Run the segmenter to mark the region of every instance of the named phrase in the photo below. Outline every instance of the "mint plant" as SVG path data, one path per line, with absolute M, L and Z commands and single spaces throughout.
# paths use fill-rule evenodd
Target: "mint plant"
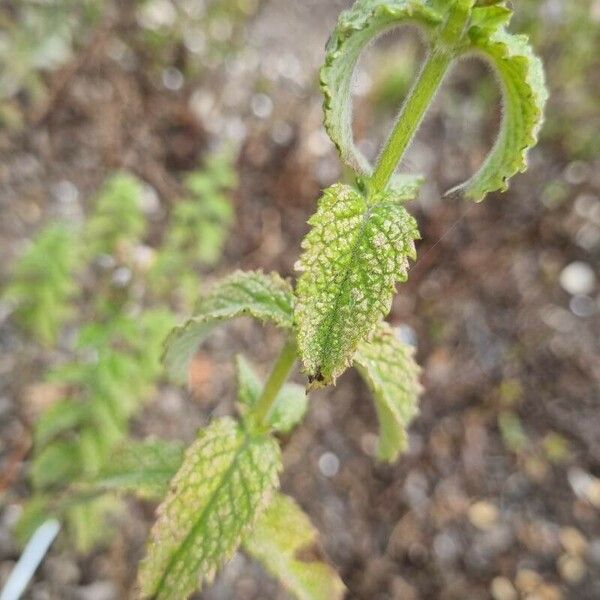
M 230 417 L 215 419 L 189 448 L 163 502 L 138 576 L 142 597 L 165 600 L 183 598 L 213 578 L 220 565 L 240 546 L 259 561 L 300 599 L 341 598 L 345 590 L 338 576 L 322 562 L 302 559 L 302 548 L 314 542 L 315 532 L 294 501 L 278 492 L 278 475 L 282 467 L 278 433 L 290 431 L 301 419 L 308 403 L 301 387 L 286 382 L 298 360 L 308 380 L 307 392 L 332 384 L 350 366 L 356 367 L 373 394 L 380 425 L 379 458 L 393 462 L 406 446 L 406 429 L 415 414 L 421 386 L 413 352 L 383 320 L 390 309 L 396 284 L 407 279 L 410 260 L 416 258 L 417 223 L 403 205 L 417 196 L 422 177 L 394 174 L 443 80 L 455 62 L 468 55 L 480 56 L 490 64 L 502 86 L 504 111 L 497 141 L 476 175 L 455 190 L 478 202 L 493 191 L 506 191 L 509 178 L 527 167 L 527 151 L 536 143 L 547 95 L 542 65 L 529 46 L 526 38 L 506 31 L 512 13 L 505 1 L 447 0 L 358 0 L 350 10 L 343 12 L 329 41 L 321 74 L 326 128 L 343 161 L 355 172 L 353 184 L 336 184 L 323 192 L 297 264 L 298 278 L 295 287 L 275 273 L 237 272 L 224 279 L 199 300 L 195 315 L 168 337 L 164 361 L 172 374 L 184 378 L 189 362 L 207 335 L 224 321 L 243 316 L 274 324 L 284 331 L 285 343 L 264 385 L 244 358 L 238 358 L 238 421 Z M 375 166 L 368 163 L 352 140 L 351 84 L 355 65 L 363 49 L 381 33 L 407 23 L 423 29 L 428 45 L 428 56 Z
M 199 270 L 217 262 L 232 215 L 228 194 L 235 184 L 231 152 L 221 152 L 208 158 L 205 168 L 189 173 L 185 182 L 186 195 L 173 204 L 160 245 L 153 252 L 153 261 L 139 261 L 138 255 L 147 234 L 147 219 L 142 210 L 143 183 L 125 171 L 110 176 L 96 195 L 91 212 L 81 225 L 49 223 L 33 240 L 13 268 L 12 278 L 3 291 L 3 299 L 12 308 L 14 321 L 37 343 L 48 349 L 61 348 L 62 360 L 43 375 L 46 380 L 57 386 L 63 396 L 39 416 L 35 423 L 29 477 L 33 492 L 17 528 L 18 537 L 26 540 L 41 523 L 52 516 L 61 520 L 72 544 L 83 553 L 109 538 L 106 517 L 123 509 L 117 493 L 134 490 L 141 497 L 165 495 L 169 478 L 181 463 L 182 445 L 163 441 L 133 441 L 129 434 L 130 422 L 162 381 L 161 342 L 176 323 L 171 304 L 190 312 L 199 286 Z

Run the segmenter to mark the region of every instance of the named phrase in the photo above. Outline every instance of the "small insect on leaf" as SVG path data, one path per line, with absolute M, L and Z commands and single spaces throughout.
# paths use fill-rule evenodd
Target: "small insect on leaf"
M 249 316 L 263 322 L 270 321 L 281 328 L 288 329 L 292 327 L 293 303 L 293 293 L 290 284 L 275 273 L 267 274 L 260 271 L 243 272 L 238 271 L 217 283 L 211 291 L 199 300 L 195 316 L 182 326 L 173 330 L 166 342 L 163 360 L 172 377 L 183 383 L 186 379 L 188 365 L 206 336 L 221 322 L 243 316 Z
M 253 557 L 263 564 L 269 573 L 276 577 L 287 590 L 298 600 L 341 600 L 344 596 L 345 586 L 335 572 L 329 565 L 315 558 L 302 558 L 317 542 L 318 533 L 308 518 L 292 498 L 278 493 L 257 522 L 251 534 L 244 543 L 244 549 Z
M 386 323 L 382 323 L 371 341 L 361 343 L 354 357 L 354 365 L 365 380 L 373 394 L 380 427 L 378 455 L 381 460 L 393 462 L 406 447 L 407 442 L 406 429 L 416 414 L 418 399 L 422 389 L 419 380 L 420 369 L 414 359 L 414 349 L 399 340 L 390 326 Z
M 280 450 L 276 441 L 270 436 L 251 436 L 230 417 L 213 421 L 198 437 L 186 452 L 183 464 L 171 484 L 171 490 L 158 511 L 158 518 L 152 530 L 146 558 L 142 561 L 139 574 L 139 582 L 143 598 L 162 600 L 181 600 L 188 597 L 203 581 L 211 581 L 219 567 L 231 556 L 267 505 L 278 483 L 278 473 L 281 468 Z
M 313 388 L 329 384 L 347 368 L 359 343 L 370 336 L 380 319 L 389 312 L 396 282 L 406 280 L 410 258 L 415 258 L 414 240 L 419 237 L 416 222 L 403 206 L 404 195 L 391 191 L 378 194 L 369 199 L 353 187 L 337 184 L 325 191 L 319 203 L 318 212 L 308 221 L 312 228 L 302 245 L 304 251 L 296 268 L 302 274 L 298 280 L 295 318 L 298 330 L 298 348 Z

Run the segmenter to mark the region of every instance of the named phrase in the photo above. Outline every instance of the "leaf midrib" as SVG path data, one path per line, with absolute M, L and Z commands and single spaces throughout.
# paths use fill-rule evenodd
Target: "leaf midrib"
M 172 555 L 155 589 L 155 595 L 158 596 L 162 591 L 167 577 L 174 565 L 187 548 L 190 542 L 196 535 L 216 501 L 216 499 L 224 487 L 237 466 L 239 460 L 241 455 L 253 442 L 245 432 L 242 444 L 237 449 L 230 465 L 223 474 L 220 481 L 192 527 L 182 542 Z

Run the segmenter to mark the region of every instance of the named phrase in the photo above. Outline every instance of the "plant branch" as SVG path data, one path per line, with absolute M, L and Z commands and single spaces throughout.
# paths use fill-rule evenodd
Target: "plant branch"
M 275 405 L 278 393 L 283 385 L 286 381 L 297 359 L 297 350 L 294 338 L 287 341 L 275 363 L 261 395 L 257 402 L 253 411 L 255 422 L 262 427 L 266 427 L 270 416 Z

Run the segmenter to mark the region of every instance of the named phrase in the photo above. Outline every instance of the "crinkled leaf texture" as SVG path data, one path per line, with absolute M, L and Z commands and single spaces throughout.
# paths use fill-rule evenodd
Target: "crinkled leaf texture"
M 148 440 L 144 441 L 128 441 L 116 448 L 110 461 L 104 466 L 93 480 L 88 482 L 92 487 L 107 491 L 130 492 L 142 498 L 153 499 L 162 498 L 167 492 L 169 482 L 180 467 L 184 457 L 184 446 L 179 442 L 159 440 Z
M 398 339 L 393 330 L 387 323 L 381 323 L 376 333 L 369 342 L 361 342 L 354 357 L 354 365 L 365 380 L 373 394 L 380 427 L 378 455 L 381 460 L 392 462 L 396 460 L 400 452 L 406 448 L 407 442 L 406 429 L 416 414 L 418 399 L 422 389 L 419 381 L 420 369 L 414 359 L 414 349 Z
M 233 419 L 225 417 L 214 421 L 200 433 L 198 439 L 187 450 L 183 464 L 173 480 L 170 493 L 158 510 L 158 518 L 152 529 L 146 558 L 141 563 L 139 578 L 142 597 L 157 600 L 181 600 L 189 596 L 204 581 L 210 581 L 223 562 L 231 556 L 267 505 L 278 483 L 278 473 L 282 466 L 279 446 L 271 436 L 251 436 Z
M 284 433 L 289 432 L 294 426 L 298 424 L 305 414 L 308 404 L 308 398 L 304 386 L 293 383 L 286 383 L 281 388 L 275 400 L 273 410 L 268 416 L 268 423 L 274 430 Z M 252 419 L 252 409 L 258 400 L 263 390 L 263 383 L 250 364 L 243 356 L 239 355 L 236 364 L 237 372 L 239 408 L 242 415 L 248 414 L 247 418 Z
M 467 197 L 479 201 L 489 193 L 497 190 L 506 191 L 509 178 L 527 168 L 527 151 L 537 143 L 547 96 L 542 63 L 532 50 L 525 36 L 508 33 L 505 28 L 513 13 L 502 0 L 487 6 L 478 6 L 472 9 L 463 39 L 452 49 L 444 49 L 456 53 L 457 58 L 465 54 L 473 53 L 484 57 L 498 76 L 503 92 L 503 116 L 499 134 L 491 152 L 478 172 L 468 181 L 450 191 L 462 190 Z M 429 44 L 432 49 L 440 43 L 442 31 L 453 3 L 447 0 L 358 0 L 350 10 L 342 12 L 327 46 L 325 61 L 321 71 L 321 85 L 324 96 L 325 126 L 343 161 L 359 173 L 369 175 L 373 169 L 354 143 L 352 137 L 352 115 L 351 88 L 354 70 L 362 50 L 375 38 L 392 27 L 411 23 L 419 25 L 428 35 Z
M 263 564 L 269 573 L 276 577 L 291 594 L 299 600 L 341 600 L 344 596 L 345 586 L 333 569 L 325 563 L 315 558 L 304 558 L 303 555 L 314 555 L 318 533 L 308 518 L 292 498 L 278 493 L 257 522 L 252 534 L 244 543 L 244 549 L 252 556 Z
M 308 221 L 312 228 L 303 242 L 303 252 L 296 268 L 301 274 L 298 281 L 295 315 L 299 352 L 313 388 L 329 384 L 347 368 L 359 343 L 370 336 L 379 322 L 390 310 L 396 282 L 406 280 L 410 258 L 415 258 L 414 240 L 419 237 L 416 222 L 401 204 L 406 199 L 402 193 L 390 192 L 378 194 L 369 199 L 356 189 L 347 185 L 336 184 L 325 191 L 319 203 L 318 212 Z
M 351 101 L 353 73 L 360 53 L 372 40 L 390 28 L 402 24 L 417 23 L 430 30 L 443 21 L 441 14 L 435 10 L 424 0 L 358 0 L 352 8 L 341 13 L 336 27 L 327 45 L 324 65 L 321 70 L 320 78 L 324 99 L 325 126 L 330 137 L 336 146 L 343 161 L 355 170 L 364 174 L 370 174 L 372 169 L 367 160 L 354 143 L 352 137 L 352 105 Z
M 216 284 L 208 294 L 201 298 L 197 306 L 195 316 L 182 326 L 175 329 L 167 339 L 164 360 L 170 375 L 179 381 L 186 381 L 188 365 L 204 339 L 220 322 L 242 316 L 250 316 L 264 322 L 269 321 L 282 328 L 287 329 L 291 328 L 293 323 L 293 294 L 290 284 L 275 273 L 267 274 L 260 271 L 243 272 L 238 271 Z
M 468 34 L 471 42 L 466 51 L 481 55 L 492 67 L 498 76 L 503 91 L 503 114 L 501 128 L 494 147 L 480 169 L 469 181 L 455 189 L 463 190 L 467 197 L 479 201 L 488 193 L 499 190 L 504 192 L 508 187 L 508 180 L 517 173 L 527 169 L 527 151 L 537 143 L 539 131 L 543 122 L 544 109 L 548 96 L 542 62 L 533 52 L 526 36 L 507 33 L 504 27 L 511 15 L 510 11 L 503 5 L 473 8 L 471 24 Z

